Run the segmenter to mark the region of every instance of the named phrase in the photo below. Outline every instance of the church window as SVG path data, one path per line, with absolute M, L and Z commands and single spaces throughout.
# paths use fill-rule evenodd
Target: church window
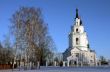
M 78 37 L 77 39 L 76 37 L 76 45 L 78 45 L 79 41 Z
M 93 60 L 90 60 L 91 63 L 93 63 Z
M 76 32 L 78 32 L 78 28 L 77 27 Z
M 76 57 L 79 57 L 79 53 L 76 53 Z
M 76 22 L 76 25 L 78 25 L 78 22 Z

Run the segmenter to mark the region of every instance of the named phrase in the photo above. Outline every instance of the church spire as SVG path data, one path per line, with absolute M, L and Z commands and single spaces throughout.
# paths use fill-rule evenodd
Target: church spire
M 77 7 L 76 10 L 76 18 L 79 18 L 78 11 Z
M 78 13 L 78 8 L 76 8 L 76 15 L 75 19 L 78 18 L 78 21 L 75 22 L 78 22 L 78 25 L 82 25 L 82 21 Z

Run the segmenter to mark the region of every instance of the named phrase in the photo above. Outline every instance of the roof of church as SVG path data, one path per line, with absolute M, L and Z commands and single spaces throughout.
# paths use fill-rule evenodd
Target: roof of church
M 76 7 L 76 18 L 80 18 L 78 14 L 78 9 Z
M 80 19 L 80 26 L 82 23 L 82 21 L 78 13 L 78 8 L 76 8 L 76 17 L 74 17 Z
M 95 50 L 90 50 L 90 52 L 95 52 Z

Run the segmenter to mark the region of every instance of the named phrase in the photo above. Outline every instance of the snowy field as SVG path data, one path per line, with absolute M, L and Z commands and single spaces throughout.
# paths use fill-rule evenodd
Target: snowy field
M 10 70 L 0 70 L 0 72 L 110 72 L 110 67 L 41 67 L 41 69 L 36 70 L 38 69 L 34 70 L 21 70 L 19 71 L 18 69 L 12 70 L 14 71 Z

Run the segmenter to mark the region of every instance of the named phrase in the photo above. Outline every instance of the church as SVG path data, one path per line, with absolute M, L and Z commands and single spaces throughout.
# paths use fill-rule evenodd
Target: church
M 90 49 L 89 44 L 87 34 L 85 30 L 84 29 L 84 28 L 81 18 L 80 18 L 78 13 L 78 9 L 76 9 L 76 15 L 75 19 L 74 24 L 71 28 L 71 33 L 70 31 L 68 38 L 69 36 L 69 46 L 63 54 L 63 61 L 66 61 L 67 62 L 67 66 L 77 66 L 75 65 L 82 66 L 95 66 L 97 63 L 96 59 L 96 55 L 95 50 L 91 50 L 91 47 Z

